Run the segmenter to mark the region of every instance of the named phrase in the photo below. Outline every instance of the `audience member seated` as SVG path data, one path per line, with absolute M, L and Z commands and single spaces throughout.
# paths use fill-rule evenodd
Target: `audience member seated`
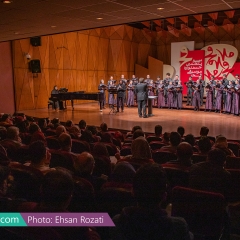
M 170 145 L 166 146 L 164 146 L 159 150 L 162 151 L 167 151 L 172 153 L 176 153 L 177 147 L 181 142 L 181 135 L 180 137 L 179 133 L 175 132 L 171 132 L 170 137 Z
M 133 185 L 133 193 L 139 205 L 131 207 L 125 207 L 120 215 L 116 215 L 113 219 L 116 227 L 110 229 L 111 233 L 111 239 L 147 240 L 158 239 L 169 239 L 173 240 L 186 239 L 192 239 L 188 229 L 188 225 L 184 219 L 176 217 L 168 217 L 166 211 L 160 207 L 162 201 L 164 201 L 166 197 L 166 190 L 167 181 L 166 176 L 162 168 L 159 164 L 148 164 L 141 167 L 137 172 L 134 178 Z
M 55 118 L 51 120 L 51 122 L 50 126 L 52 129 L 56 129 L 60 124 L 60 122 L 59 118 Z
M 13 122 L 9 114 L 3 114 L 3 115 L 0 120 L 1 120 L 0 123 L 1 126 L 12 126 L 13 124 Z
M 58 139 L 61 147 L 61 150 L 59 151 L 69 153 L 75 157 L 77 155 L 71 152 L 72 143 L 72 140 L 70 135 L 66 133 L 62 133 L 59 137 Z
M 215 140 L 215 138 L 214 137 L 210 137 L 208 136 L 209 130 L 209 128 L 205 126 L 203 126 L 202 128 L 201 126 L 200 133 L 200 137 L 197 138 L 209 137 L 208 138 L 210 139 L 212 146 L 214 144 Z
M 47 126 L 47 122 L 46 118 L 41 118 L 38 120 L 38 124 L 42 132 L 45 133 L 45 131 L 49 128 Z
M 7 131 L 6 127 L 2 126 L 0 126 L 0 141 L 4 140 L 4 138 L 5 140 L 7 135 Z
M 181 137 L 184 142 L 184 137 L 185 131 L 184 127 L 180 126 L 177 128 L 177 131 Z
M 198 153 L 198 146 L 197 148 L 195 138 L 193 134 L 187 134 L 184 138 L 184 142 L 185 142 L 189 143 L 192 147 L 193 148 L 193 152 Z
M 132 138 L 133 133 L 137 130 L 142 130 L 142 127 L 140 126 L 134 126 L 132 129 L 132 131 L 127 133 L 126 136 L 126 138 Z
M 8 166 L 10 163 L 10 159 L 8 158 L 7 153 L 5 149 L 1 144 L 0 147 L 0 166 Z
M 42 188 L 41 186 L 42 192 L 42 199 L 40 203 L 32 210 L 35 212 L 68 212 L 67 210 L 69 203 L 70 203 L 74 188 L 74 183 L 71 175 L 67 171 L 59 170 L 55 170 L 57 171 L 52 171 L 46 174 L 43 179 Z M 100 239 L 99 235 L 92 229 L 86 227 L 80 228 L 74 227 L 76 228 L 68 227 L 63 228 L 61 227 L 54 227 L 53 229 L 64 239 L 84 239 L 82 240 L 89 239 L 96 239 L 96 240 Z M 39 231 L 44 231 L 44 228 L 36 228 L 36 232 Z
M 78 125 L 82 135 L 83 131 L 85 131 L 87 127 L 86 121 L 84 120 L 80 120 Z
M 170 132 L 165 132 L 163 135 L 162 143 L 166 144 L 164 145 L 169 145 L 170 143 Z
M 190 174 L 189 185 L 190 188 L 194 188 L 199 190 L 203 190 L 207 191 L 220 193 L 222 194 L 227 198 L 228 189 L 230 188 L 231 180 L 231 176 L 229 172 L 224 169 L 224 165 L 226 161 L 226 155 L 222 150 L 215 148 L 217 149 L 210 150 L 208 154 L 207 161 L 196 164 L 193 164 L 190 170 Z
M 63 133 L 67 133 L 66 129 L 63 125 L 59 125 L 56 129 L 55 134 L 56 132 L 56 138 L 60 138 L 58 137 Z
M 235 157 L 235 156 L 231 149 L 228 148 L 228 143 L 226 137 L 220 135 L 220 137 L 219 135 L 216 139 L 216 141 L 213 147 L 214 148 L 220 149 L 225 152 L 226 156 L 228 156 Z
M 28 121 L 26 120 L 24 121 L 20 121 L 16 124 L 16 128 L 17 126 L 19 130 L 19 135 L 22 141 L 22 143 L 27 145 L 30 144 L 31 138 L 31 134 L 29 132 L 29 126 L 30 126 Z
M 32 143 L 36 141 L 42 141 L 46 144 L 44 145 L 47 145 L 45 136 L 44 135 L 40 128 L 37 124 L 33 123 L 32 123 L 29 128 L 29 133 L 31 134 L 31 138 L 30 143 Z
M 79 154 L 74 162 L 74 175 L 85 179 L 89 181 L 93 186 L 96 192 L 100 190 L 102 186 L 106 181 L 103 177 L 98 177 L 93 175 L 94 168 L 95 166 L 95 162 L 93 157 L 90 153 L 86 152 L 82 152 L 84 153 Z
M 81 135 L 81 132 L 78 126 L 74 125 L 70 128 L 69 129 L 68 131 L 69 133 L 73 139 L 79 139 Z
M 92 136 L 92 132 L 88 130 L 85 130 L 81 132 L 81 136 L 80 139 L 81 141 L 85 141 L 89 143 L 89 144 L 92 143 L 96 142 L 96 139 Z
M 94 158 L 95 162 L 94 173 L 95 176 L 100 176 L 103 174 L 107 176 L 109 176 L 111 173 L 111 162 L 107 148 L 104 144 L 104 143 L 99 142 L 95 144 L 92 151 L 92 154 Z
M 150 147 L 147 141 L 144 137 L 141 136 L 132 141 L 131 148 L 132 155 L 123 157 L 121 158 L 119 153 L 118 153 L 114 156 L 117 158 L 118 162 L 122 161 L 126 161 L 132 164 L 135 168 L 136 169 L 140 167 L 142 165 L 148 163 L 153 163 L 151 151 Z
M 102 135 L 107 132 L 108 132 L 108 128 L 107 124 L 103 122 L 102 124 L 101 122 L 100 128 L 100 132 L 98 132 L 98 137 L 99 135 L 102 139 Z
M 52 170 L 56 170 L 54 168 L 50 168 L 49 165 L 51 157 L 51 155 L 50 153 L 42 141 L 35 141 L 29 145 L 29 151 L 31 162 L 32 163 L 27 163 L 23 165 L 29 166 L 35 168 L 39 170 L 44 174 Z
M 145 138 L 145 135 L 143 131 L 139 129 L 137 130 L 133 133 L 132 139 L 134 140 L 139 137 L 140 137 L 140 136 Z
M 69 132 L 69 131 L 74 125 L 72 120 L 67 120 L 65 124 L 65 127 L 68 132 Z
M 151 135 L 146 138 L 148 142 L 149 143 L 153 141 L 162 141 L 162 126 L 160 125 L 156 125 L 155 127 L 154 134 L 155 132 L 154 136 Z
M 210 139 L 206 137 L 201 138 L 198 142 L 198 147 L 200 156 L 201 155 L 207 155 L 210 150 L 211 150 L 212 146 Z
M 12 160 L 17 160 L 11 158 L 14 158 L 14 153 L 22 146 L 21 139 L 19 136 L 19 129 L 17 127 L 11 126 L 12 127 L 8 127 L 7 131 L 7 135 L 6 139 L 0 142 L 0 143 L 7 151 L 8 155 Z
M 92 135 L 95 140 L 95 142 L 97 142 L 101 140 L 101 138 L 102 137 L 98 136 L 98 132 L 96 127 L 94 126 L 88 126 L 87 128 L 90 132 L 91 130 Z
M 112 173 L 108 180 L 104 185 L 103 183 L 102 189 L 110 188 L 114 188 L 114 189 L 118 188 L 122 188 L 129 191 L 132 191 L 132 183 L 136 172 L 133 166 L 128 162 L 123 161 L 116 164 Z
M 177 150 L 176 154 L 177 156 L 177 160 L 172 160 L 166 163 L 167 164 L 162 164 L 163 168 L 164 166 L 169 167 L 175 167 L 184 170 L 189 170 L 192 164 L 192 160 L 191 158 L 193 154 L 192 146 L 188 143 L 186 142 L 182 142 L 177 146 Z

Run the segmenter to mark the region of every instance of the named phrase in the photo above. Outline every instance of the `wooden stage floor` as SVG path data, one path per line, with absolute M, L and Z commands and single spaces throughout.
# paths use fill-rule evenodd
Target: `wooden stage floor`
M 99 126 L 102 122 L 106 122 L 110 128 L 115 128 L 129 130 L 135 125 L 141 125 L 144 131 L 149 132 L 154 132 L 154 126 L 158 124 L 163 125 L 163 132 L 168 131 L 176 131 L 178 126 L 182 126 L 185 128 L 186 134 L 191 133 L 195 136 L 198 136 L 201 126 L 207 126 L 210 130 L 209 135 L 214 136 L 221 134 L 225 136 L 229 139 L 240 139 L 240 117 L 212 112 L 207 112 L 201 111 L 197 112 L 192 110 L 185 110 L 161 109 L 153 108 L 154 117 L 144 118 L 139 118 L 138 116 L 137 107 L 129 108 L 125 107 L 124 112 L 120 112 L 115 115 L 111 113 L 109 116 L 110 109 L 108 108 L 100 112 L 98 103 L 87 103 L 75 105 L 73 112 L 70 106 L 68 106 L 67 110 L 56 112 L 51 109 L 45 109 L 27 110 L 23 112 L 27 115 L 34 116 L 39 118 L 48 117 L 51 119 L 58 118 L 62 121 L 73 120 L 73 122 L 77 124 L 82 118 L 86 121 L 88 125 L 94 125 Z

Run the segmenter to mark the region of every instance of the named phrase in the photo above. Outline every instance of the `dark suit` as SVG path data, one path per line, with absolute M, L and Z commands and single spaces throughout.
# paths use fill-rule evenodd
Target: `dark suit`
M 135 88 L 135 91 L 137 95 L 138 108 L 138 112 L 139 116 L 144 116 L 145 118 L 146 114 L 146 103 L 148 95 L 147 92 L 147 83 L 138 83 Z
M 121 85 L 120 83 L 117 87 L 117 111 L 119 111 L 120 106 L 122 111 L 124 110 L 124 100 L 125 96 L 126 86 L 123 82 Z

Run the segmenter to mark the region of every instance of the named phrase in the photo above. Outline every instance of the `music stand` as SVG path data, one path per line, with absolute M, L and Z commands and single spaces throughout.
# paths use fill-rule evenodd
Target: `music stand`
M 153 109 L 152 103 L 154 99 L 158 98 L 158 96 L 148 96 L 148 117 L 154 116 L 153 113 L 152 109 Z
M 111 109 L 109 113 L 109 114 L 114 113 L 112 114 L 117 114 L 117 111 L 115 105 L 114 107 L 114 103 L 110 105 L 110 109 Z M 113 100 L 116 93 L 117 95 L 117 91 L 118 92 L 116 88 L 111 88 L 109 89 L 108 90 L 109 94 L 113 94 Z

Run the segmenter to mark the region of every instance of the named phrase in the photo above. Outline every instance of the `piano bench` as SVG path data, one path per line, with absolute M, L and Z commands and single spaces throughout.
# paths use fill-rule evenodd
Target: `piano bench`
M 51 105 L 53 108 L 53 102 L 48 101 L 48 110 Z

